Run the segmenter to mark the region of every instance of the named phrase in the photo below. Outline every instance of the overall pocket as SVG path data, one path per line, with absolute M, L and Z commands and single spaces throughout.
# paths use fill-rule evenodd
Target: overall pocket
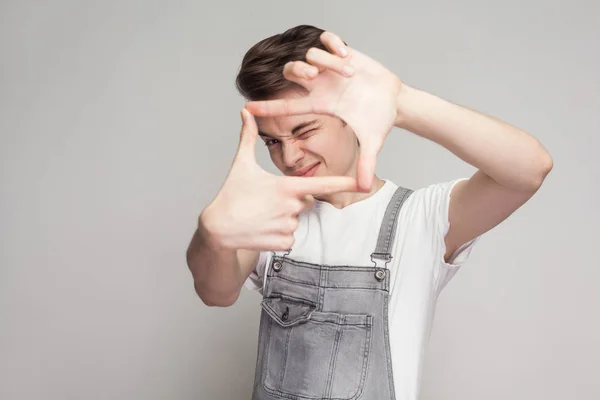
M 282 296 L 264 298 L 261 304 L 263 309 L 270 317 L 265 342 L 263 386 L 266 391 L 274 396 L 287 398 L 330 399 L 342 400 L 356 399 L 361 395 L 366 375 L 371 342 L 372 315 L 342 314 L 316 311 L 316 306 L 309 302 Z

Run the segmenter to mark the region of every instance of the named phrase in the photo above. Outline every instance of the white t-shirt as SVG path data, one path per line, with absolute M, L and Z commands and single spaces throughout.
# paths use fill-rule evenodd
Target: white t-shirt
M 390 269 L 389 336 L 396 396 L 396 400 L 414 400 L 418 398 L 425 349 L 429 339 L 438 295 L 467 259 L 479 237 L 465 244 L 454 253 L 449 263 L 443 262 L 446 250 L 444 238 L 449 229 L 448 212 L 451 189 L 464 178 L 449 182 L 435 184 L 415 191 L 405 202 L 400 212 L 391 261 L 388 265 Z M 369 256 L 375 249 L 381 223 L 388 204 L 397 188 L 393 182 L 386 180 L 383 186 L 371 196 L 341 209 L 337 209 L 329 203 L 316 200 L 313 207 L 302 212 L 299 216 L 299 228 L 294 232 L 295 242 L 288 257 L 309 263 L 335 265 L 374 266 Z M 261 252 L 256 268 L 246 280 L 245 287 L 262 293 L 265 266 L 270 264 L 271 252 Z M 275 252 L 280 256 L 286 252 Z

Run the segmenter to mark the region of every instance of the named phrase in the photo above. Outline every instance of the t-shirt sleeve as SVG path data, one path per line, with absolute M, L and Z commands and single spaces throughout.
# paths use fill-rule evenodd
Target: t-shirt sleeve
M 265 270 L 270 260 L 272 253 L 268 251 L 261 251 L 255 268 L 248 277 L 244 283 L 244 287 L 252 291 L 256 291 L 261 294 L 263 289 L 264 284 Z
M 426 189 L 428 193 L 430 209 L 428 211 L 433 243 L 432 244 L 437 262 L 435 270 L 435 290 L 438 295 L 441 291 L 455 275 L 460 267 L 466 264 L 475 245 L 481 237 L 481 235 L 461 245 L 451 256 L 447 263 L 444 259 L 447 249 L 445 243 L 445 238 L 450 228 L 449 215 L 449 209 L 451 194 L 453 189 L 456 184 L 470 178 L 461 178 L 451 181 L 432 185 Z

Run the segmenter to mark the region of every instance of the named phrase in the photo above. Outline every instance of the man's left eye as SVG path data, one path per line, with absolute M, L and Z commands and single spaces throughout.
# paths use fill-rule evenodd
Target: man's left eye
M 314 129 L 307 131 L 301 134 L 300 133 L 300 137 L 304 136 L 309 133 L 312 132 L 316 131 L 318 129 Z

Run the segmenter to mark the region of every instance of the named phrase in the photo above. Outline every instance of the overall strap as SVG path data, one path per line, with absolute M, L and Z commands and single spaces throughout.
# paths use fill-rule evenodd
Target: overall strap
M 375 264 L 376 267 L 385 267 L 392 258 L 391 249 L 394 239 L 398 223 L 398 219 L 401 208 L 405 201 L 414 191 L 402 187 L 398 187 L 388 205 L 382 221 L 375 251 L 371 255 L 371 259 Z

